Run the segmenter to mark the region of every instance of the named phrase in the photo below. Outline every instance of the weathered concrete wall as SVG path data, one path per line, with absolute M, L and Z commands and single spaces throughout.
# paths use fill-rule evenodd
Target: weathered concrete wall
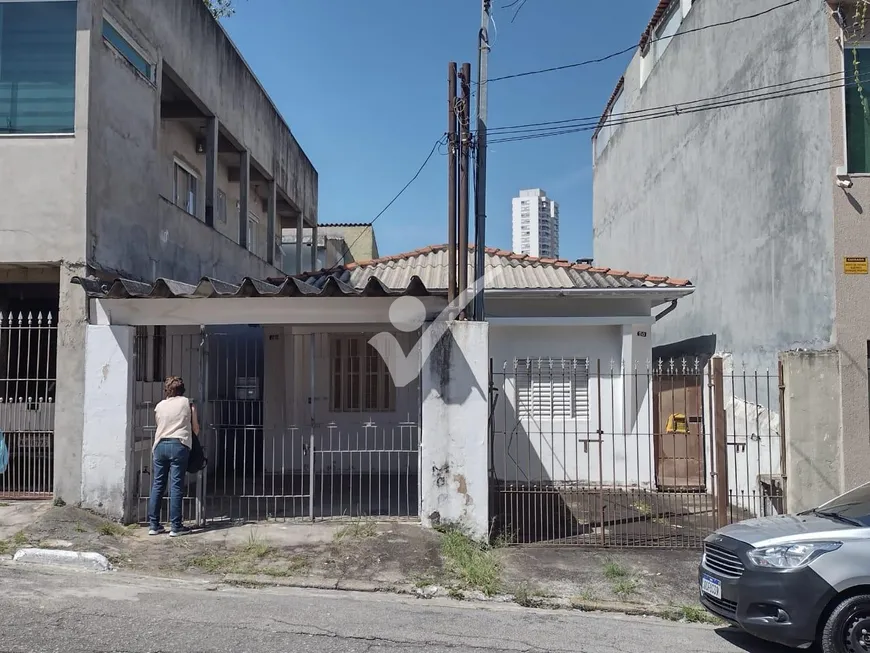
M 604 266 L 690 278 L 699 288 L 655 332 L 656 345 L 715 332 L 720 350 L 730 352 L 750 368 L 775 369 L 777 351 L 790 347 L 827 347 L 833 334 L 833 256 L 832 145 L 828 129 L 831 112 L 828 97 L 819 93 L 629 123 L 618 127 L 594 167 L 594 257 Z M 829 73 L 827 18 L 824 3 L 798 3 L 760 18 L 674 38 L 641 89 L 639 53 L 625 73 L 625 111 L 648 109 Z M 759 0 L 705 0 L 694 5 L 681 26 L 683 32 L 759 11 Z
M 474 322 L 453 322 L 438 340 L 432 352 L 423 363 L 422 379 L 421 518 L 424 525 L 453 524 L 465 529 L 471 536 L 482 539 L 488 535 L 489 524 L 488 465 L 488 386 L 489 324 Z M 430 327 L 424 337 L 433 337 L 436 330 Z
M 217 21 L 212 18 L 201 0 L 91 0 L 105 5 L 140 28 L 141 35 L 170 67 L 181 77 L 191 90 L 244 146 L 250 149 L 252 158 L 284 189 L 308 222 L 317 222 L 317 173 L 269 97 Z M 114 103 L 120 90 L 106 79 L 107 88 L 115 88 L 110 97 Z M 150 107 L 146 105 L 138 111 L 144 117 Z
M 135 327 L 125 327 L 88 325 L 87 330 L 85 363 L 84 420 L 81 461 L 82 467 L 81 497 L 83 506 L 96 510 L 112 518 L 124 519 L 128 493 L 128 464 L 131 450 L 133 394 L 132 373 Z
M 838 166 L 846 166 L 845 135 L 845 106 L 843 89 L 829 93 L 832 141 L 834 145 L 833 161 L 826 169 L 823 181 L 834 205 L 835 235 L 833 256 L 836 309 L 835 343 L 840 355 L 840 381 L 842 444 L 841 476 L 844 491 L 865 482 L 870 464 L 870 397 L 868 393 L 868 342 L 870 338 L 870 304 L 866 301 L 870 288 L 870 276 L 844 274 L 843 257 L 870 256 L 870 230 L 867 225 L 867 212 L 870 208 L 870 175 L 852 175 L 853 188 L 841 189 L 834 183 Z M 851 47 L 845 53 L 836 39 L 844 37 L 834 18 L 830 17 L 828 23 L 828 72 L 843 73 L 845 57 L 852 58 Z
M 787 475 L 786 495 L 788 512 L 794 513 L 818 506 L 850 488 L 843 485 L 841 474 L 840 381 L 840 356 L 836 350 L 821 351 L 795 351 L 782 353 L 785 394 L 786 463 Z

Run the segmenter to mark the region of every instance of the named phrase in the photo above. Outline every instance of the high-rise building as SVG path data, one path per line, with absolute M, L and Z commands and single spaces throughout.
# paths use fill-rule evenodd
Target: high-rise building
M 559 210 L 558 203 L 547 197 L 546 192 L 541 189 L 520 190 L 519 196 L 512 199 L 512 217 L 513 251 L 538 257 L 559 258 Z

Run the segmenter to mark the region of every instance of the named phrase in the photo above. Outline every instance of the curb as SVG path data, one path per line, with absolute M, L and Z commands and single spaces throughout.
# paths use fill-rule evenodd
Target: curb
M 253 587 L 280 587 L 375 593 L 389 593 L 414 596 L 425 599 L 430 597 L 422 596 L 411 587 L 381 584 L 372 581 L 352 580 L 273 577 L 262 575 L 226 574 L 221 582 L 231 585 Z M 521 606 L 549 610 L 574 610 L 582 612 L 592 612 L 622 614 L 629 616 L 652 617 L 670 621 L 683 621 L 683 614 L 678 606 L 645 605 L 619 602 L 587 601 L 577 599 L 535 598 L 530 604 Z M 515 597 L 508 595 L 482 597 L 479 593 L 462 591 L 460 595 L 464 601 L 487 603 L 516 603 Z M 726 623 L 712 620 L 701 622 L 709 625 L 724 624 Z M 447 590 L 437 595 L 442 598 L 450 597 Z
M 107 571 L 111 569 L 111 565 L 103 555 L 92 552 L 83 552 L 63 550 L 31 548 L 26 548 L 17 551 L 12 559 L 15 563 L 35 564 L 47 566 L 60 566 L 68 568 L 74 568 L 91 571 Z

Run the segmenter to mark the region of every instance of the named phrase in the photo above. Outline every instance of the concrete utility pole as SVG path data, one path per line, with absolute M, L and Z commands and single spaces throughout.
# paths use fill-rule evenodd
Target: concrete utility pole
M 477 121 L 475 207 L 475 281 L 485 275 L 486 220 L 487 116 L 488 72 L 488 56 L 490 48 L 488 29 L 490 21 L 491 0 L 482 0 L 481 25 L 479 35 L 478 81 L 476 115 Z M 472 316 L 474 320 L 481 321 L 485 320 L 484 292 L 480 292 L 475 296 L 472 307 Z
M 448 128 L 447 132 L 448 170 L 448 263 L 449 267 L 448 292 L 448 302 L 452 302 L 457 297 L 457 208 L 456 204 L 457 194 L 457 159 L 456 155 L 457 109 L 457 65 L 454 61 L 448 65 Z

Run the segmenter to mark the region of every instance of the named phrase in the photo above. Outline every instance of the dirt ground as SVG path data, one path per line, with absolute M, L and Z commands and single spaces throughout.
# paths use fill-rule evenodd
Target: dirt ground
M 281 584 L 415 593 L 423 597 L 445 594 L 459 598 L 506 599 L 533 606 L 545 598 L 580 604 L 617 602 L 640 607 L 670 606 L 685 614 L 698 612 L 696 572 L 699 552 L 693 551 L 595 549 L 582 547 L 481 547 L 457 532 L 434 532 L 414 523 L 366 522 L 298 524 L 270 522 L 200 530 L 183 537 L 147 536 L 147 528 L 123 526 L 72 506 L 23 509 L 13 502 L 0 505 L 0 555 L 8 555 L 25 546 L 99 552 L 106 556 L 116 569 L 158 576 L 195 576 L 240 584 Z

